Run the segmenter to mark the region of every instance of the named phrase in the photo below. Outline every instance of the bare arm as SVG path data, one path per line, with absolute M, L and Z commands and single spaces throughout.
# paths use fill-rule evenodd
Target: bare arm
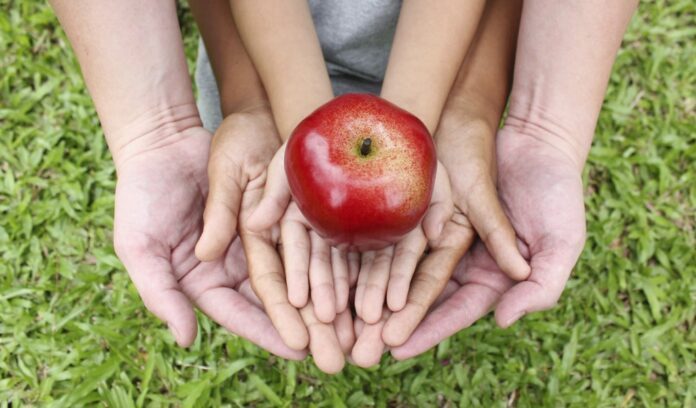
M 333 95 L 330 82 L 308 5 L 306 0 L 268 0 L 260 2 L 247 0 L 230 1 L 237 28 L 262 80 L 269 97 L 275 120 L 282 139 L 287 139 L 297 123 L 319 106 L 331 99 Z
M 216 79 L 220 95 L 223 117 L 235 112 L 267 104 L 267 97 L 260 79 L 236 29 L 229 4 L 227 0 L 190 0 L 189 3 L 205 45 Z
M 406 0 L 402 7 L 382 91 L 382 96 L 414 114 L 424 122 L 430 131 L 434 131 L 453 82 L 476 31 L 484 6 L 485 2 L 480 0 L 465 2 L 454 0 L 433 1 L 415 0 Z
M 87 85 L 95 104 L 109 145 L 117 165 L 131 154 L 153 143 L 161 143 L 163 138 L 180 136 L 182 130 L 201 125 L 194 99 L 185 57 L 174 3 L 167 0 L 155 0 L 144 2 L 136 0 L 125 0 L 117 2 L 89 0 L 53 0 L 52 4 L 71 42 L 79 60 Z
M 516 47 L 522 0 L 494 0 L 489 3 L 483 16 L 476 36 L 462 64 L 444 109 L 442 120 L 454 119 L 459 122 L 464 120 L 476 126 L 484 126 L 487 134 L 494 134 L 497 129 L 508 98 L 512 82 Z
M 527 0 L 524 4 L 517 53 L 517 59 L 509 115 L 506 124 L 524 134 L 532 134 L 543 138 L 563 151 L 578 168 L 582 168 L 590 146 L 599 112 L 602 104 L 612 65 L 621 42 L 622 36 L 637 5 L 635 0 L 611 1 L 590 0 L 579 2 L 558 2 L 550 0 Z
M 441 240 L 421 262 L 409 292 L 407 307 L 391 316 L 384 329 L 383 337 L 389 346 L 398 346 L 405 343 L 426 314 L 428 308 L 438 297 L 463 255 L 467 252 L 477 233 L 482 238 L 497 262 L 508 276 L 522 280 L 529 272 L 529 267 L 517 250 L 515 233 L 499 202 L 495 181 L 495 136 L 511 84 L 517 31 L 519 23 L 522 2 L 518 0 L 490 0 L 487 4 L 475 37 L 462 65 L 443 112 L 441 121 L 434 136 L 440 160 L 449 173 L 454 202 L 457 209 L 453 221 L 445 225 Z

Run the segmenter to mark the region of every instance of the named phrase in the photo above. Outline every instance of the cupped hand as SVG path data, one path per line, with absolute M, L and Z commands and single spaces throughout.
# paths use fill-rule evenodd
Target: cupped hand
M 356 281 L 360 255 L 347 249 L 333 247 L 315 232 L 292 199 L 284 165 L 285 143 L 276 153 L 268 168 L 268 175 L 262 198 L 257 207 L 248 216 L 243 219 L 250 233 L 267 234 L 276 230 L 279 223 L 280 227 L 279 236 L 275 237 L 282 245 L 283 260 L 289 300 L 292 305 L 302 309 L 311 300 L 316 318 L 323 323 L 331 323 L 337 315 L 347 310 L 349 291 Z
M 147 308 L 167 323 L 178 344 L 188 347 L 196 337 L 197 325 L 193 308 L 194 304 L 223 327 L 282 357 L 297 359 L 304 357 L 304 352 L 294 350 L 286 346 L 264 311 L 253 304 L 253 294 L 250 289 L 241 246 L 238 240 L 224 248 L 219 259 L 211 262 L 202 262 L 194 255 L 194 247 L 203 227 L 202 222 L 205 198 L 208 191 L 206 169 L 211 135 L 199 126 L 171 135 L 159 137 L 155 142 L 117 162 L 118 180 L 116 190 L 114 241 L 116 252 L 126 268 Z
M 204 213 L 205 227 L 196 247 L 196 254 L 202 259 L 217 259 L 225 254 L 225 248 L 234 238 L 237 230 L 241 239 L 248 264 L 249 278 L 245 283 L 244 289 L 257 306 L 264 308 L 285 343 L 293 350 L 302 350 L 308 347 L 318 367 L 325 372 L 338 372 L 344 365 L 344 355 L 352 346 L 354 339 L 352 317 L 346 310 L 325 323 L 317 319 L 312 302 L 297 308 L 289 303 L 283 263 L 282 252 L 290 253 L 291 261 L 294 254 L 287 250 L 279 252 L 281 229 L 277 224 L 260 231 L 248 229 L 246 220 L 257 206 L 267 186 L 267 171 L 269 164 L 281 145 L 270 110 L 263 105 L 255 108 L 233 114 L 225 118 L 213 139 L 208 166 L 208 177 L 210 188 Z M 301 223 L 298 213 L 291 210 L 283 219 L 283 223 Z M 347 260 L 344 269 L 347 274 Z
M 449 174 L 449 182 L 454 203 L 454 214 L 447 220 L 439 238 L 428 243 L 429 251 L 418 266 L 407 297 L 404 293 L 404 303 L 397 308 L 388 301 L 388 307 L 395 313 L 389 317 L 388 322 L 380 322 L 384 327 L 383 340 L 392 347 L 403 344 L 418 325 L 444 288 L 456 264 L 470 246 L 477 234 L 499 255 L 495 260 L 511 275 L 518 279 L 526 277 L 529 273 L 529 267 L 517 250 L 515 233 L 502 208 L 497 194 L 495 181 L 496 169 L 494 153 L 495 130 L 483 124 L 481 120 L 472 119 L 459 110 L 451 109 L 445 112 L 435 136 L 438 156 Z M 367 323 L 376 324 L 375 320 L 365 319 Z
M 209 260 L 219 259 L 238 231 L 243 242 L 249 271 L 250 282 L 283 340 L 292 349 L 303 350 L 309 342 L 307 331 L 299 311 L 289 303 L 282 262 L 277 250 L 279 236 L 276 228 L 257 233 L 247 229 L 244 221 L 260 200 L 266 181 L 268 165 L 281 144 L 270 110 L 266 105 L 227 115 L 213 138 L 208 165 L 208 180 L 210 188 L 205 207 L 203 232 L 196 246 L 196 254 L 200 259 Z
M 496 304 L 495 317 L 499 326 L 508 327 L 525 314 L 550 308 L 557 302 L 584 245 L 585 239 L 585 215 L 581 174 L 576 163 L 557 147 L 555 136 L 548 135 L 540 128 L 530 131 L 507 125 L 498 133 L 497 144 L 499 194 L 505 210 L 518 236 L 520 250 L 530 262 L 531 273 L 527 280 L 516 283 L 504 274 L 485 246 L 479 243 L 462 260 L 445 293 L 452 292 L 425 319 L 406 342 L 392 349 L 392 354 L 399 359 L 408 358 L 424 351 L 460 330 L 467 327 L 486 314 Z
M 383 316 L 383 310 L 385 299 L 389 310 L 396 312 L 403 309 L 407 304 L 407 298 L 414 273 L 430 240 L 431 246 L 435 245 L 447 224 L 453 215 L 453 206 L 450 187 L 450 180 L 444 166 L 438 161 L 432 198 L 426 214 L 420 224 L 395 244 L 379 250 L 361 253 L 361 262 L 355 295 L 355 307 L 357 316 L 361 318 L 363 322 L 369 325 L 378 323 Z

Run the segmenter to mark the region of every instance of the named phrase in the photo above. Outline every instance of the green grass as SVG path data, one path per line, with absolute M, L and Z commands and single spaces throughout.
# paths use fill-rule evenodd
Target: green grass
M 693 406 L 696 395 L 696 103 L 695 3 L 691 0 L 643 2 L 632 23 L 616 63 L 586 173 L 589 241 L 558 308 L 528 317 L 508 330 L 497 329 L 489 317 L 416 359 L 398 363 L 386 356 L 378 368 L 367 370 L 350 367 L 334 378 L 320 373 L 310 361 L 298 363 L 279 360 L 201 318 L 200 336 L 189 350 L 178 349 L 163 326 L 145 310 L 111 247 L 114 172 L 99 124 L 71 50 L 50 9 L 41 2 L 0 0 L 0 407 L 109 405 L 114 406 L 211 406 L 286 405 L 347 406 L 581 406 Z M 187 16 L 185 28 L 188 57 L 193 59 L 197 34 Z

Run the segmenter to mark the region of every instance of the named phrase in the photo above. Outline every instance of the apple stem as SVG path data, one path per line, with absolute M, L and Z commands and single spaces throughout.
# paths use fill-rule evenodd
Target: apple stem
M 360 148 L 360 152 L 362 156 L 366 156 L 370 153 L 371 149 L 371 138 L 365 138 L 362 142 L 362 144 Z

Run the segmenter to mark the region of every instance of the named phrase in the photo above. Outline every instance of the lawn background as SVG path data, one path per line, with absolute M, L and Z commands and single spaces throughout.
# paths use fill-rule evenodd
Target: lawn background
M 374 406 L 693 406 L 696 389 L 696 98 L 693 87 L 696 82 L 696 4 L 691 0 L 641 2 L 617 58 L 585 174 L 589 240 L 557 308 L 527 317 L 507 331 L 496 328 L 490 316 L 416 359 L 400 362 L 385 357 L 380 366 L 370 370 L 348 367 L 334 378 L 320 373 L 311 362 L 289 362 L 278 359 L 201 318 L 199 336 L 191 349 L 179 349 L 163 325 L 146 311 L 112 249 L 111 238 L 115 174 L 93 106 L 83 84 L 75 58 L 50 8 L 44 2 L 0 0 L 0 407 L 109 405 L 114 406 L 220 406 L 277 405 Z M 198 34 L 186 10 L 181 11 L 188 57 L 192 63 Z

